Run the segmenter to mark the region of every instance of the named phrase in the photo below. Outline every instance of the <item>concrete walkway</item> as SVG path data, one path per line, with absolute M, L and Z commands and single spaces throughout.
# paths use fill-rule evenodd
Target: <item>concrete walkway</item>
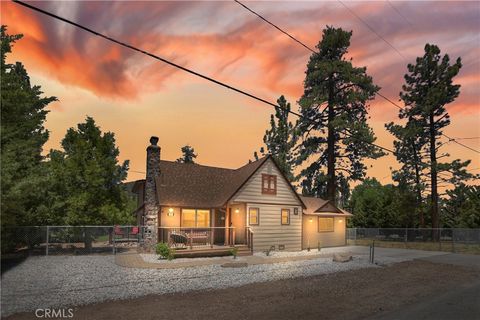
M 157 263 L 147 262 L 138 254 L 120 254 L 115 256 L 115 261 L 118 265 L 131 268 L 154 269 L 166 269 L 183 268 L 212 265 L 221 265 L 227 263 L 237 262 L 246 263 L 249 265 L 268 264 L 296 261 L 312 260 L 322 258 L 330 258 L 336 253 L 340 253 L 349 254 L 355 256 L 369 256 L 369 248 L 364 246 L 343 246 L 345 247 L 324 248 L 317 254 L 309 254 L 286 256 L 279 256 L 275 257 L 275 252 L 269 257 L 260 255 L 244 256 L 234 259 L 230 256 L 211 258 L 185 258 L 168 262 Z M 375 250 L 375 257 L 384 259 L 385 258 L 392 259 L 392 262 L 399 261 L 407 261 L 417 259 L 424 259 L 431 262 L 448 263 L 448 261 L 468 261 L 468 264 L 476 264 L 480 256 L 445 254 L 445 252 L 428 251 L 404 249 L 386 248 L 377 248 Z M 447 258 L 443 256 L 466 256 L 462 259 L 458 259 L 454 257 Z

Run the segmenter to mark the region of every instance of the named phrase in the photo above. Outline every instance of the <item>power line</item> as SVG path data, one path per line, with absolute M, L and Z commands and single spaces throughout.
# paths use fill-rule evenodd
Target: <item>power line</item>
M 237 3 L 264 21 L 268 24 L 275 28 L 302 46 L 313 53 L 316 53 L 316 51 L 302 42 L 291 35 L 276 25 L 272 23 L 245 5 L 239 1 L 237 0 L 233 0 Z
M 250 12 L 254 14 L 261 19 L 270 25 L 279 30 L 293 40 L 308 50 L 314 53 L 317 53 L 305 44 L 288 33 L 262 16 L 245 5 L 236 0 L 233 0 Z M 404 108 L 382 94 L 376 91 L 376 94 L 388 102 L 395 106 L 401 110 L 405 109 Z M 457 141 L 453 139 L 442 133 L 442 135 L 446 137 L 450 141 L 458 144 L 466 148 L 475 152 L 480 153 L 480 151 L 476 150 Z M 359 17 L 349 8 L 342 2 L 338 0 L 342 5 L 346 7 L 349 11 L 363 22 L 360 17 Z M 370 30 L 371 30 L 390 45 L 390 43 L 384 39 L 379 35 L 367 24 Z M 397 51 L 400 55 L 402 54 L 391 45 L 393 49 Z M 401 56 L 405 59 L 405 57 Z
M 256 100 L 277 108 L 282 108 L 281 107 L 273 103 L 249 93 L 202 74 L 172 62 L 166 59 L 118 40 L 93 30 L 77 23 L 44 10 L 18 0 L 12 0 L 13 2 L 61 21 L 74 26 L 88 32 L 105 39 L 127 48 L 151 57 L 158 60 L 189 73 L 214 83 L 242 94 Z M 343 133 L 349 137 L 356 139 L 383 150 L 393 153 L 394 151 L 371 142 L 358 139 L 347 133 Z M 315 124 L 319 123 L 296 112 L 289 110 L 288 112 L 300 118 Z
M 388 41 L 378 33 L 365 21 L 352 10 L 340 0 L 336 0 L 341 4 L 353 15 L 360 21 L 369 29 L 379 38 L 389 45 L 395 52 L 405 60 L 407 60 L 405 56 Z
M 239 89 L 220 81 L 190 69 L 177 64 L 159 56 L 133 46 L 129 44 L 115 39 L 111 37 L 96 31 L 72 21 L 49 12 L 21 1 L 15 0 L 11 1 L 28 8 L 46 15 L 74 26 L 97 36 L 105 39 L 127 48 L 136 51 L 177 68 L 194 75 L 216 84 L 244 95 L 256 100 L 277 108 L 277 105 L 262 98 L 256 96 L 243 90 Z M 301 115 L 297 113 L 292 111 L 291 113 L 301 117 Z
M 398 9 L 390 2 L 392 1 L 387 0 L 387 2 L 394 11 L 405 21 L 411 26 L 413 27 L 413 25 Z

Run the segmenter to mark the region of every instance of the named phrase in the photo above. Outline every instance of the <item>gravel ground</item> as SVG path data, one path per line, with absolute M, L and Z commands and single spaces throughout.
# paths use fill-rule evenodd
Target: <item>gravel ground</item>
M 432 310 L 438 308 L 436 303 L 431 303 L 438 296 L 448 292 L 456 296 L 456 290 L 466 285 L 480 280 L 478 270 L 462 267 L 417 260 L 397 263 L 387 267 L 365 268 L 298 278 L 248 284 L 240 287 L 209 290 L 200 290 L 183 293 L 175 293 L 160 295 L 153 294 L 131 299 L 100 302 L 74 308 L 74 319 L 85 320 L 121 320 L 140 319 L 144 320 L 173 319 L 256 319 L 274 319 L 278 320 L 309 319 L 336 320 L 340 319 L 359 320 L 369 319 L 384 315 L 384 319 L 394 319 L 412 304 L 422 303 Z M 477 305 L 474 298 L 457 305 L 461 310 L 452 317 L 447 314 L 427 312 L 428 316 L 422 319 L 436 320 L 449 319 L 478 319 Z M 35 319 L 34 312 L 13 314 L 8 320 L 26 320 Z M 280 278 L 282 273 L 293 274 L 291 270 L 281 270 L 277 264 L 270 278 Z M 448 310 L 458 302 L 458 298 L 442 300 Z M 217 274 L 210 277 L 209 281 L 226 275 Z M 405 319 L 421 319 L 416 313 Z M 256 277 L 253 273 L 248 277 Z M 187 278 L 186 283 L 192 282 Z
M 115 264 L 113 256 L 52 256 L 48 257 L 32 257 L 2 275 L 1 314 L 5 316 L 22 311 L 31 311 L 37 308 L 60 307 L 89 304 L 109 300 L 134 298 L 150 294 L 162 294 L 205 289 L 217 289 L 242 286 L 247 284 L 330 273 L 372 267 L 364 256 L 355 256 L 353 261 L 346 263 L 333 263 L 330 257 L 311 260 L 259 265 L 254 265 L 239 269 L 222 268 L 218 265 L 173 269 L 137 269 L 121 267 Z M 401 261 L 393 259 L 381 261 L 387 263 Z

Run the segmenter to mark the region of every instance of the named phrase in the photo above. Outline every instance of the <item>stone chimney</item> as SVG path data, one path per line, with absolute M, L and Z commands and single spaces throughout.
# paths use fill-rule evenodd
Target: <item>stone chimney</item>
M 144 224 L 146 227 L 146 243 L 154 245 L 156 242 L 156 236 L 158 225 L 158 221 L 159 203 L 157 198 L 155 178 L 160 175 L 160 156 L 161 148 L 157 145 L 159 138 L 153 135 L 150 139 L 150 144 L 147 148 L 146 171 L 146 176 L 144 202 Z

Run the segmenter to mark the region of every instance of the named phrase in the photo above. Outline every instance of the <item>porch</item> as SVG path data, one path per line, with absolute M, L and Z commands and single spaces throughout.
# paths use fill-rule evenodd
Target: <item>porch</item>
M 242 228 L 230 227 L 158 227 L 158 243 L 167 243 L 169 247 L 175 249 L 175 257 L 182 257 L 207 256 L 213 256 L 230 255 L 232 248 L 237 248 L 237 254 L 242 255 L 251 254 L 253 251 L 253 232 L 247 227 Z M 239 232 L 241 232 L 243 241 L 237 242 Z

